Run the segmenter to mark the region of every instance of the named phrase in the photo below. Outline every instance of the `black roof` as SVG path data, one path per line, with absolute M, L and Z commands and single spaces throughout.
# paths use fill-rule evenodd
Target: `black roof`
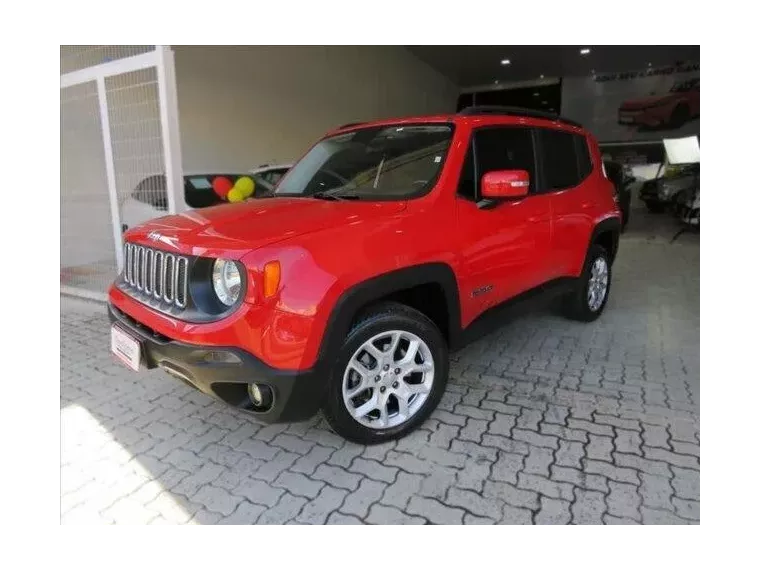
M 465 108 L 457 113 L 461 116 L 486 115 L 501 115 L 518 116 L 544 119 L 562 122 L 576 127 L 583 128 L 581 124 L 575 121 L 568 119 L 557 114 L 531 109 L 517 107 L 501 106 L 471 106 Z

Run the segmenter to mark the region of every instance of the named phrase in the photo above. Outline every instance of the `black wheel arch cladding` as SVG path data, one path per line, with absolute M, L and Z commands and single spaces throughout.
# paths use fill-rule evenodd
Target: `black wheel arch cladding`
M 323 335 L 318 357 L 319 362 L 330 361 L 330 355 L 336 354 L 351 329 L 352 323 L 361 310 L 376 301 L 380 301 L 394 294 L 422 285 L 433 284 L 439 286 L 445 299 L 447 317 L 448 341 L 453 344 L 457 342 L 461 332 L 461 323 L 459 293 L 453 269 L 445 263 L 430 263 L 403 268 L 385 273 L 354 285 L 341 295 L 332 310 Z
M 589 251 L 593 244 L 598 244 L 605 248 L 608 252 L 610 266 L 612 266 L 617 254 L 619 243 L 619 237 L 621 232 L 622 226 L 621 220 L 616 217 L 611 217 L 599 222 L 593 229 L 588 246 Z

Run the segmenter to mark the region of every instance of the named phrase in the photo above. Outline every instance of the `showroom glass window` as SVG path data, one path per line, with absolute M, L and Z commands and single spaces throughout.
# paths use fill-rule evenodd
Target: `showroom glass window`
M 535 161 L 531 131 L 525 128 L 515 127 L 490 127 L 478 130 L 474 132 L 465 162 L 462 169 L 458 191 L 459 195 L 469 199 L 478 199 L 473 197 L 475 191 L 478 198 L 481 194 L 482 176 L 488 172 L 499 170 L 524 170 L 528 172 L 530 181 L 529 194 L 535 189 Z M 472 183 L 475 179 L 477 184 Z
M 584 137 L 570 132 L 550 129 L 540 129 L 539 134 L 542 153 L 545 191 L 556 191 L 571 188 L 576 186 L 592 172 L 592 165 L 587 143 Z
M 420 196 L 428 192 L 436 183 L 453 137 L 453 125 L 432 123 L 417 125 L 403 124 L 360 129 L 325 139 L 317 144 L 283 177 L 276 191 L 276 196 L 327 196 L 350 199 L 383 200 L 405 199 Z

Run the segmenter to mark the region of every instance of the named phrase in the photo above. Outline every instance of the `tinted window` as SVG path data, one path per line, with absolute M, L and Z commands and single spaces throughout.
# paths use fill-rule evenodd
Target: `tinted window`
M 530 181 L 529 193 L 535 190 L 535 164 L 531 132 L 529 129 L 508 127 L 478 129 L 473 138 L 475 149 L 478 195 L 482 192 L 480 188 L 483 175 L 491 171 L 502 170 L 525 170 L 529 173 Z
M 544 129 L 540 131 L 542 155 L 542 162 L 545 182 L 544 189 L 549 191 L 570 188 L 576 186 L 581 180 L 578 167 L 578 161 L 576 157 L 576 137 L 573 133 L 555 130 Z

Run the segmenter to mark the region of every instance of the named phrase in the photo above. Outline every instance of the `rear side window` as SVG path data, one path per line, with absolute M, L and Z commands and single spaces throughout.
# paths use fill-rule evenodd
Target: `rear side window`
M 556 191 L 576 186 L 582 178 L 579 171 L 579 162 L 577 158 L 576 136 L 572 133 L 557 130 L 541 129 L 540 135 L 544 176 L 544 191 Z

